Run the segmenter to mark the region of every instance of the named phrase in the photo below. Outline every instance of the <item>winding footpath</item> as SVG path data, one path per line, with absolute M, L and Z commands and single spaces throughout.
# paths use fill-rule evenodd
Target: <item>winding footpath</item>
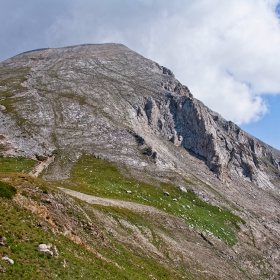
M 125 201 L 116 199 L 105 198 L 89 195 L 79 192 L 65 188 L 59 187 L 59 189 L 63 191 L 65 193 L 73 197 L 77 198 L 90 204 L 115 207 L 122 208 L 123 208 L 136 212 L 148 214 L 155 214 L 166 215 L 166 213 L 155 208 L 151 206 L 146 205 L 134 202 Z

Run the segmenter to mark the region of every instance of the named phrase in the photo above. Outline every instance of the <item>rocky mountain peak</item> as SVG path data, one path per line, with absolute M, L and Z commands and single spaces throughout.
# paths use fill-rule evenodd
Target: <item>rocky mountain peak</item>
M 181 146 L 199 156 L 204 158 L 209 168 L 222 179 L 228 177 L 225 173 L 233 172 L 263 187 L 272 187 L 262 170 L 268 163 L 278 170 L 280 165 L 280 152 L 248 134 L 233 123 L 225 120 L 193 97 L 189 90 L 178 81 L 170 70 L 147 59 L 119 44 L 105 44 L 103 45 L 82 45 L 57 49 L 44 49 L 23 53 L 1 63 L 1 120 L 3 124 L 0 130 L 2 144 L 6 147 L 1 153 L 5 155 L 23 155 L 27 156 L 42 155 L 48 156 L 58 149 L 62 151 L 71 149 L 77 158 L 81 152 L 94 152 L 96 146 L 103 146 L 103 138 L 105 134 L 108 141 L 121 148 L 125 142 L 131 142 L 129 130 L 135 131 L 147 144 L 151 149 L 157 151 L 157 159 L 159 163 L 170 164 L 171 159 L 157 148 L 158 144 L 153 138 L 159 136 L 163 137 L 177 146 Z

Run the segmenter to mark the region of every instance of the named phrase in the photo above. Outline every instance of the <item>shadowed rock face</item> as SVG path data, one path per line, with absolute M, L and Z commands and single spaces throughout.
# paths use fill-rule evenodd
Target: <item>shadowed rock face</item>
M 276 150 L 243 131 L 233 123 L 225 120 L 218 114 L 210 110 L 199 101 L 193 98 L 185 87 L 183 87 L 177 82 L 175 88 L 168 94 L 154 98 L 147 99 L 144 109 L 149 125 L 156 131 L 176 145 L 180 145 L 187 149 L 204 158 L 209 168 L 223 179 L 223 174 L 226 169 L 236 173 L 240 176 L 249 178 L 252 181 L 261 186 L 270 186 L 270 184 L 263 179 L 265 175 L 262 171 L 265 167 L 263 160 L 264 158 L 279 171 L 280 152 Z M 183 90 L 177 95 L 177 89 L 181 87 Z M 142 108 L 137 110 L 141 112 Z
M 82 152 L 103 153 L 112 159 L 112 151 L 121 157 L 120 161 L 129 162 L 134 157 L 135 164 L 142 164 L 135 155 L 137 147 L 133 138 L 129 131 L 134 131 L 144 139 L 160 163 L 171 165 L 172 160 L 158 148 L 158 141 L 155 137 L 160 136 L 204 158 L 209 168 L 222 178 L 225 171 L 236 172 L 239 176 L 246 177 L 262 187 L 272 187 L 263 171 L 268 163 L 279 171 L 280 152 L 244 132 L 232 122 L 228 122 L 193 97 L 187 88 L 178 82 L 171 71 L 141 56 L 122 45 L 112 44 L 103 45 L 87 45 L 56 49 L 44 49 L 22 54 L 1 63 L 0 67 L 1 75 L 1 120 L 3 124 L 0 129 L 2 147 L 2 155 L 49 155 L 58 150 L 74 161 Z
M 279 222 L 280 152 L 248 134 L 233 123 L 225 120 L 193 97 L 188 88 L 177 81 L 171 71 L 119 44 L 105 44 L 103 45 L 85 45 L 56 49 L 46 49 L 27 52 L 0 63 L 0 156 L 48 157 L 55 160 L 45 173 L 44 178 L 54 180 L 68 178 L 72 167 L 83 154 L 90 154 L 114 162 L 131 170 L 132 175 L 142 179 L 149 180 L 155 177 L 163 182 L 169 176 L 177 187 L 192 189 L 203 199 L 214 204 L 240 210 L 238 214 L 246 221 L 237 237 L 239 242 L 234 248 L 233 258 L 256 280 L 261 274 L 280 275 L 280 259 L 278 242 L 280 235 Z M 265 259 L 265 273 L 258 268 L 259 259 Z M 196 181 L 195 188 L 188 183 L 190 179 Z

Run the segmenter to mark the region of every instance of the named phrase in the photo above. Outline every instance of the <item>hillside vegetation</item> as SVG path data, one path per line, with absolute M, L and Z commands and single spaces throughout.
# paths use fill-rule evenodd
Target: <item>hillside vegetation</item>
M 197 270 L 190 261 L 186 261 L 182 256 L 176 261 L 171 258 L 167 249 L 168 245 L 158 233 L 158 224 L 154 224 L 150 217 L 126 209 L 112 207 L 87 205 L 81 201 L 71 199 L 57 189 L 62 183 L 50 184 L 43 180 L 35 178 L 21 172 L 29 169 L 37 163 L 31 160 L 19 158 L 1 158 L 0 177 L 1 213 L 1 240 L 5 240 L 4 245 L 0 247 L 0 256 L 7 256 L 15 261 L 13 266 L 1 260 L 1 268 L 4 278 L 9 279 L 76 279 L 80 278 L 93 279 L 198 279 L 192 271 Z M 97 196 L 121 199 L 146 204 L 154 207 L 165 212 L 181 218 L 187 224 L 201 230 L 212 231 L 214 235 L 230 245 L 236 244 L 235 231 L 242 220 L 225 209 L 221 209 L 203 202 L 190 191 L 183 193 L 172 185 L 166 184 L 160 188 L 123 176 L 112 163 L 84 155 L 73 170 L 71 177 L 71 184 L 63 181 L 63 186 Z M 58 256 L 50 256 L 38 250 L 38 244 L 51 244 L 58 252 Z M 136 239 L 136 243 L 119 240 L 112 231 L 120 231 Z M 173 236 L 172 228 L 165 227 L 164 219 L 159 229 L 167 236 Z M 104 216 L 109 217 L 114 225 L 112 230 L 104 228 L 109 226 L 100 221 Z M 213 276 L 206 276 L 199 279 L 217 279 Z M 198 234 L 196 238 L 202 242 L 206 242 Z M 163 194 L 168 191 L 169 197 Z M 16 172 L 11 172 L 13 168 Z M 138 244 L 137 239 L 141 240 Z

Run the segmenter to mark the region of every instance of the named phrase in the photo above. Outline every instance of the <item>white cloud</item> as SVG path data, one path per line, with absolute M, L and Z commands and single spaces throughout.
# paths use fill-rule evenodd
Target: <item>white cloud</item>
M 267 110 L 266 104 L 262 99 L 262 94 L 272 93 L 276 94 L 280 92 L 279 66 L 280 56 L 280 33 L 279 22 L 272 8 L 267 1 L 258 0 L 224 1 L 206 0 L 208 1 L 197 1 L 193 4 L 189 4 L 187 9 L 183 9 L 177 14 L 170 14 L 166 23 L 164 19 L 160 20 L 155 32 L 155 36 L 149 56 L 161 61 L 172 68 L 179 80 L 189 86 L 195 97 L 201 100 L 212 109 L 217 111 L 225 117 L 239 124 L 258 120 Z M 158 45 L 166 45 L 162 51 L 158 49 Z
M 90 42 L 120 42 L 148 57 L 170 68 L 181 82 L 189 87 L 195 97 L 199 99 L 226 118 L 239 124 L 254 121 L 258 119 L 267 112 L 267 106 L 263 99 L 264 94 L 280 94 L 280 81 L 279 77 L 280 69 L 280 30 L 279 19 L 275 13 L 278 0 L 238 0 L 232 1 L 210 0 L 179 0 L 175 1 L 161 0 L 104 0 L 102 1 L 88 1 L 83 5 L 73 1 L 72 13 L 57 20 L 46 32 L 50 47 L 54 45 L 59 46 Z

